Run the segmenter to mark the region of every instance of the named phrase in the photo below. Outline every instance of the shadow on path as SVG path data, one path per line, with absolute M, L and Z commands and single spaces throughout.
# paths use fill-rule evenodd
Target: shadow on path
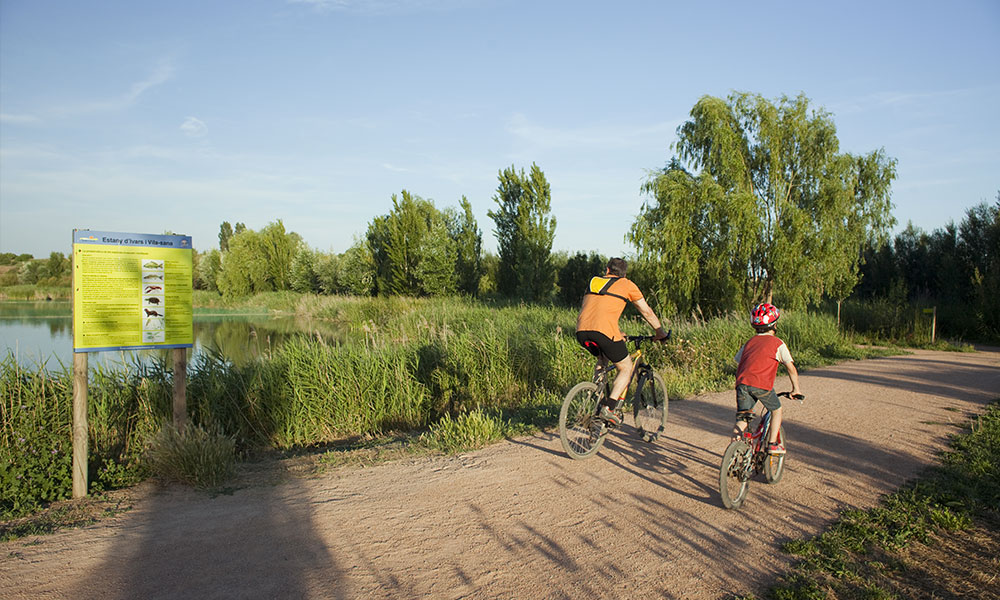
M 106 554 L 104 565 L 67 597 L 82 598 L 164 600 L 182 598 L 206 599 L 243 597 L 266 598 L 350 597 L 349 591 L 335 576 L 341 570 L 323 542 L 315 536 L 312 510 L 308 501 L 296 499 L 297 485 L 289 483 L 268 488 L 238 492 L 234 495 L 211 497 L 184 488 L 163 491 L 144 501 L 139 513 L 125 525 Z M 110 573 L 121 579 L 110 579 Z

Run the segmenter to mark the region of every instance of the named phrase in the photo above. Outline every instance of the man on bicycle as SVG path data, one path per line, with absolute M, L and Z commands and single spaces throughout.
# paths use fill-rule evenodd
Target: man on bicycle
M 625 277 L 627 264 L 623 258 L 611 258 L 607 265 L 605 275 L 592 278 L 585 294 L 576 327 L 576 335 L 578 342 L 598 359 L 598 368 L 606 367 L 608 360 L 614 363 L 617 371 L 608 400 L 612 405 L 601 404 L 599 416 L 612 426 L 621 425 L 622 417 L 614 412 L 614 404 L 625 395 L 632 375 L 633 365 L 622 333 L 619 327 L 619 319 L 627 304 L 631 302 L 655 332 L 655 340 L 665 340 L 667 336 L 659 320 L 636 285 Z
M 782 340 L 776 337 L 775 325 L 781 314 L 776 307 L 768 302 L 756 306 L 751 312 L 750 323 L 757 333 L 737 352 L 735 359 L 738 365 L 736 379 L 736 396 L 737 404 L 736 423 L 733 433 L 733 439 L 740 439 L 753 417 L 753 408 L 758 400 L 771 412 L 771 424 L 769 429 L 768 452 L 775 455 L 785 454 L 785 448 L 777 440 L 780 430 L 782 418 L 781 403 L 773 388 L 778 367 L 780 363 L 786 367 L 792 386 L 791 396 L 801 398 L 797 371 L 788 348 Z

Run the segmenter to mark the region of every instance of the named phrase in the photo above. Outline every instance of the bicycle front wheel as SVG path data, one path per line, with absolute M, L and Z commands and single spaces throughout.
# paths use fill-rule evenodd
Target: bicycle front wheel
M 738 509 L 742 504 L 748 491 L 749 479 L 752 468 L 753 452 L 749 445 L 741 441 L 734 441 L 727 447 L 720 465 L 719 486 L 720 493 L 724 507 L 728 509 Z
M 572 388 L 566 396 L 562 405 L 559 418 L 559 430 L 561 443 L 566 453 L 573 459 L 583 459 L 594 455 L 603 444 L 607 431 L 605 424 L 597 417 L 598 405 L 601 397 L 597 385 L 592 382 L 581 382 Z
M 783 474 L 783 470 L 785 454 L 775 455 L 767 454 L 764 459 L 763 470 L 765 481 L 770 484 L 777 483 L 781 478 Z M 785 437 L 783 425 L 779 430 L 778 442 L 785 445 Z
M 655 441 L 664 430 L 668 414 L 668 399 L 665 384 L 661 376 L 654 372 L 650 372 L 651 377 L 644 377 L 638 382 L 633 403 L 633 414 L 635 425 L 640 437 L 647 441 Z

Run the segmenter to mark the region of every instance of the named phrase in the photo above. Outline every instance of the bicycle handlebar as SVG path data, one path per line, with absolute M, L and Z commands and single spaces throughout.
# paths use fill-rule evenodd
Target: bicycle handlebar
M 803 403 L 806 397 L 804 394 L 797 394 L 793 395 L 790 391 L 788 392 L 781 392 L 777 394 L 780 398 L 781 396 L 796 400 L 800 402 L 800 404 Z

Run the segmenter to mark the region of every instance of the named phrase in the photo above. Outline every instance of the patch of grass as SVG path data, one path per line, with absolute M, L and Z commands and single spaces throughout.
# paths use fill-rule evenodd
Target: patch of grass
M 28 516 L 3 522 L 0 522 L 0 542 L 9 541 L 31 536 L 46 535 L 62 529 L 83 527 L 94 523 L 102 519 L 109 518 L 131 510 L 132 502 L 127 494 L 115 493 L 117 494 L 99 494 L 76 500 L 69 500 L 53 503 L 43 509 Z
M 325 450 L 317 456 L 314 462 L 314 474 L 320 474 L 329 469 L 348 467 L 363 468 L 411 456 L 416 456 L 427 453 L 427 449 L 417 442 L 419 437 L 406 433 L 396 433 L 382 436 L 371 437 L 353 442 L 336 445 Z
M 503 438 L 510 424 L 497 415 L 478 408 L 470 412 L 461 414 L 454 419 L 447 414 L 436 423 L 431 425 L 428 432 L 421 436 L 421 441 L 429 447 L 450 454 L 458 453 L 482 447 Z
M 783 550 L 802 559 L 765 597 L 780 600 L 819 600 L 929 597 L 997 598 L 995 582 L 1000 560 L 996 551 L 972 551 L 966 540 L 973 535 L 980 541 L 974 547 L 1000 548 L 1000 400 L 996 400 L 984 414 L 971 421 L 965 432 L 953 438 L 951 449 L 942 456 L 941 464 L 928 470 L 918 479 L 884 498 L 878 507 L 865 511 L 847 510 L 829 530 L 812 539 L 791 541 L 783 545 Z M 967 548 L 968 552 L 954 552 L 954 548 Z M 982 585 L 969 585 L 969 581 L 981 581 Z
M 196 425 L 189 424 L 181 431 L 171 424 L 165 424 L 153 438 L 147 451 L 147 458 L 153 473 L 167 480 L 186 484 L 199 489 L 209 490 L 218 488 L 231 479 L 235 472 L 235 442 L 232 438 Z

